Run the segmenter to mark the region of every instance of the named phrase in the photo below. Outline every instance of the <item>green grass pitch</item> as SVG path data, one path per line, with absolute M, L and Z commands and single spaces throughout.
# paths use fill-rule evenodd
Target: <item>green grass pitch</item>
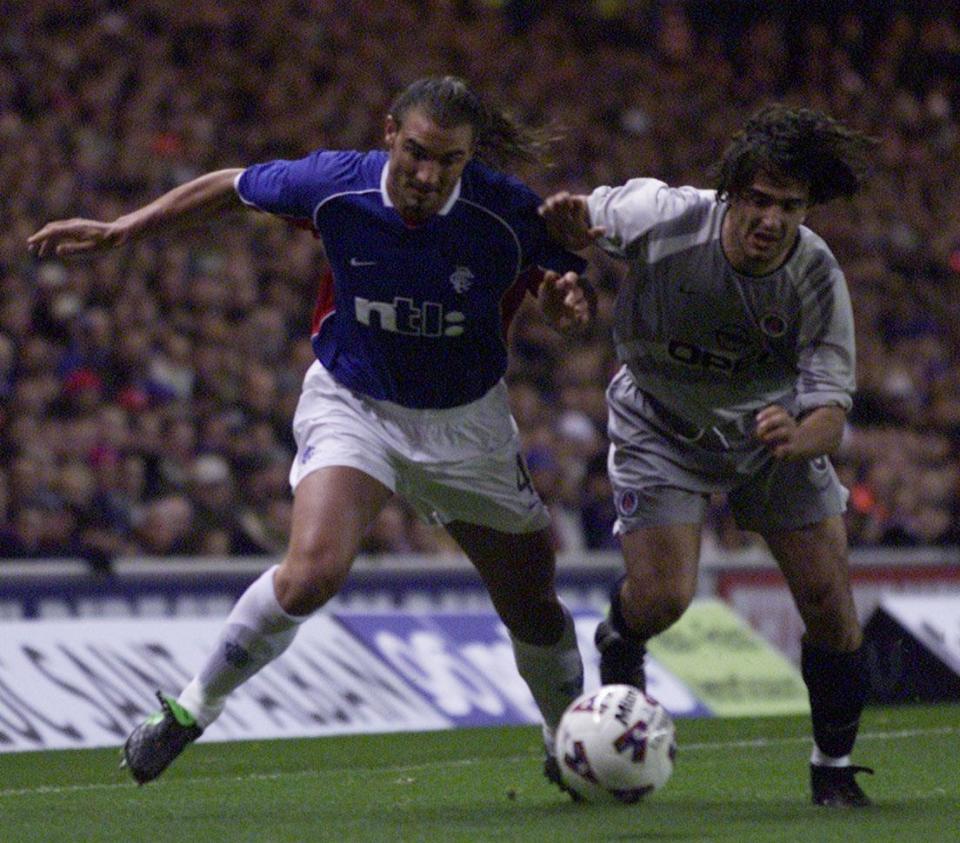
M 868 809 L 841 812 L 809 805 L 807 762 L 810 747 L 806 717 L 678 721 L 678 765 L 665 790 L 634 806 L 574 804 L 542 778 L 539 730 L 529 727 L 195 745 L 158 781 L 138 789 L 117 767 L 117 749 L 0 755 L 0 842 L 11 843 L 50 841 L 203 841 L 257 841 L 392 841 L 529 841 L 557 843 L 564 841 L 861 841 L 959 841 L 960 834 L 960 705 L 869 708 L 864 716 L 855 762 L 876 767 L 877 775 L 860 777 L 876 804 Z

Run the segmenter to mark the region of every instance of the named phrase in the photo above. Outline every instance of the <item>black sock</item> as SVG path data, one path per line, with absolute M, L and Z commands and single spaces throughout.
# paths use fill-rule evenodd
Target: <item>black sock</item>
M 859 721 L 869 689 L 869 675 L 863 646 L 852 652 L 839 652 L 811 644 L 804 639 L 802 643 L 802 675 L 809 692 L 814 739 L 819 750 L 826 755 L 837 758 L 849 755 L 852 751 L 859 726 Z

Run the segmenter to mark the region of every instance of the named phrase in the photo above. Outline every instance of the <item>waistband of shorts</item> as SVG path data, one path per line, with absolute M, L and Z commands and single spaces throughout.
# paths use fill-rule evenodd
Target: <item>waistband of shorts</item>
M 732 424 L 707 427 L 700 427 L 675 413 L 648 392 L 637 387 L 647 402 L 663 425 L 679 438 L 687 443 L 712 451 L 728 451 L 736 447 L 743 447 L 744 437 Z
M 358 397 L 373 408 L 380 415 L 402 421 L 416 420 L 421 423 L 427 423 L 446 424 L 458 421 L 467 416 L 476 414 L 484 405 L 488 405 L 495 393 L 503 393 L 505 403 L 505 383 L 501 380 L 482 396 L 474 401 L 466 404 L 448 408 L 433 409 L 429 408 L 410 408 L 389 401 L 374 399 L 355 392 Z

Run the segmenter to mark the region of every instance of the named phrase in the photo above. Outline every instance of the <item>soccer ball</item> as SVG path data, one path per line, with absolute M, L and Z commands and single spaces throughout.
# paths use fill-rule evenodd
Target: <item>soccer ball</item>
M 671 717 L 661 704 L 632 685 L 605 685 L 580 696 L 565 711 L 556 733 L 556 752 L 564 784 L 588 801 L 616 801 L 632 803 L 663 786 L 672 773 L 676 751 L 675 728 Z

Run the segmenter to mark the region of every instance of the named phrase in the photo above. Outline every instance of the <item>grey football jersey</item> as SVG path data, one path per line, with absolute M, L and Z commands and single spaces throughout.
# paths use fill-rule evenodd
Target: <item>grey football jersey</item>
M 672 188 L 655 179 L 634 179 L 617 188 L 599 187 L 589 197 L 591 224 L 606 229 L 600 245 L 629 262 L 629 271 L 616 300 L 614 335 L 618 355 L 641 390 L 694 429 L 716 429 L 734 440 L 751 434 L 756 410 L 778 402 L 795 415 L 825 404 L 849 409 L 854 388 L 855 355 L 852 310 L 843 272 L 824 241 L 807 227 L 800 227 L 798 244 L 782 267 L 758 278 L 736 272 L 726 259 L 720 241 L 721 224 L 728 204 L 716 201 L 715 192 L 688 187 Z

